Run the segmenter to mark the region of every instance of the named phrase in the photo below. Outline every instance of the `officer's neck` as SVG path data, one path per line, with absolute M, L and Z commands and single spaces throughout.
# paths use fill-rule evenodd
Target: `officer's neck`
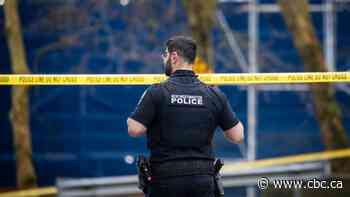
M 184 64 L 179 65 L 174 67 L 172 71 L 173 71 L 172 73 L 176 72 L 178 70 L 184 70 L 193 71 L 193 64 L 184 63 Z

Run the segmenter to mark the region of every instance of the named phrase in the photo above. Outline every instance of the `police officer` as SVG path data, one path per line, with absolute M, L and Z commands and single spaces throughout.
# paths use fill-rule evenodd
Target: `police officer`
M 154 197 L 169 197 L 176 196 L 187 197 L 214 197 L 213 161 L 214 157 L 212 142 L 213 134 L 217 127 L 221 127 L 226 138 L 233 143 L 241 143 L 244 137 L 243 126 L 234 113 L 225 95 L 217 87 L 209 86 L 200 81 L 192 70 L 196 54 L 196 44 L 190 37 L 176 36 L 169 39 L 166 43 L 165 53 L 162 55 L 165 66 L 165 74 L 170 77 L 164 82 L 150 86 L 143 94 L 135 110 L 130 116 L 127 121 L 129 135 L 133 137 L 147 136 L 147 145 L 150 150 L 150 160 L 152 177 L 147 196 Z

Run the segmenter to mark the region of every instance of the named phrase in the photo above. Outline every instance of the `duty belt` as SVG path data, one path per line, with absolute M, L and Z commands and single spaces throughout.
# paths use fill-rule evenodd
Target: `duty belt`
M 214 170 L 213 161 L 209 160 L 176 160 L 172 161 L 169 161 L 161 163 L 155 163 L 151 164 L 151 168 L 152 178 L 162 178 L 178 176 L 191 175 L 207 174 L 212 175 L 214 174 Z

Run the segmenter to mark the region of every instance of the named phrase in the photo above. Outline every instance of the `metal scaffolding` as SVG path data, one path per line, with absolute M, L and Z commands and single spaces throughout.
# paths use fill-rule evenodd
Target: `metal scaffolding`
M 226 38 L 240 67 L 243 72 L 255 73 L 259 72 L 258 52 L 259 46 L 259 15 L 264 14 L 279 13 L 281 8 L 276 4 L 259 4 L 259 0 L 219 0 L 221 4 L 230 2 L 231 3 L 245 3 L 249 6 L 242 6 L 240 11 L 244 12 L 248 12 L 248 33 L 249 37 L 248 50 L 248 62 L 245 58 L 232 31 L 228 26 L 224 15 L 222 11 L 218 10 L 217 17 L 220 25 L 225 33 Z M 336 16 L 335 2 L 332 0 L 323 0 L 323 3 L 319 4 L 310 4 L 310 12 L 323 12 L 323 30 L 325 34 L 323 44 L 326 65 L 329 71 L 335 71 L 335 58 L 336 54 L 335 50 L 336 30 L 335 32 Z M 246 155 L 247 160 L 251 161 L 256 159 L 256 148 L 257 146 L 256 131 L 258 123 L 258 98 L 257 100 L 258 91 L 269 91 L 269 88 L 259 89 L 256 86 L 252 85 L 247 88 L 247 107 L 248 117 L 247 142 Z M 247 188 L 247 197 L 252 197 L 256 196 L 256 186 L 251 186 Z M 280 86 L 276 85 L 272 90 L 285 90 L 287 86 Z M 350 89 L 346 87 L 338 87 L 346 92 Z M 309 88 L 303 86 L 299 89 L 304 91 Z M 295 88 L 287 88 L 287 90 L 295 91 Z M 295 196 L 299 195 L 298 191 L 294 191 Z

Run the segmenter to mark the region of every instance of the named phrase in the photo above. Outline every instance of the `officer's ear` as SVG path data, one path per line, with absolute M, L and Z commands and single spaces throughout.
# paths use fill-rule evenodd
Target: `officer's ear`
M 176 51 L 172 51 L 174 52 L 171 52 L 170 56 L 170 60 L 172 64 L 175 64 L 178 60 L 179 56 L 177 52 Z

